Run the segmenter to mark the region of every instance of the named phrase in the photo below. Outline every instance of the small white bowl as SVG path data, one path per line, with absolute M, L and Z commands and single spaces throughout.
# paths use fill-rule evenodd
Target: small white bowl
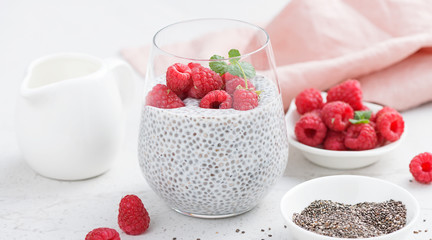
M 378 179 L 369 177 L 348 175 L 331 176 L 318 178 L 304 182 L 294 187 L 285 194 L 281 201 L 281 208 L 282 214 L 292 235 L 299 240 L 351 240 L 354 238 L 337 238 L 320 235 L 302 228 L 293 222 L 292 217 L 294 213 L 299 213 L 311 203 L 316 200 L 331 200 L 337 202 L 348 204 L 354 204 L 362 202 L 383 202 L 392 199 L 396 201 L 400 201 L 406 206 L 407 212 L 407 221 L 404 227 L 392 233 L 376 237 L 368 238 L 361 238 L 361 240 L 388 240 L 409 239 L 409 236 L 412 232 L 413 226 L 419 216 L 420 209 L 417 200 L 406 190 L 392 183 Z
M 334 169 L 354 169 L 364 167 L 370 165 L 387 156 L 399 146 L 406 134 L 406 127 L 400 139 L 396 141 L 374 149 L 359 151 L 338 151 L 322 149 L 323 148 L 312 147 L 299 142 L 296 137 L 294 131 L 296 122 L 297 122 L 301 115 L 297 111 L 295 103 L 295 100 L 293 100 L 286 115 L 288 138 L 290 144 L 301 151 L 305 157 L 305 158 L 314 163 L 321 166 Z M 371 103 L 365 102 L 363 103 L 375 113 L 380 110 L 383 106 Z M 324 100 L 326 97 L 326 93 L 322 93 Z

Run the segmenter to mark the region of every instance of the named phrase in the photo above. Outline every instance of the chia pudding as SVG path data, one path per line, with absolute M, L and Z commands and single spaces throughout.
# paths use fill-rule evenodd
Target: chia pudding
M 272 81 L 261 76 L 257 76 L 250 80 L 257 90 L 261 91 L 259 105 L 254 109 L 247 111 L 240 111 L 232 109 L 205 109 L 199 107 L 199 100 L 189 98 L 184 101 L 186 106 L 181 108 L 164 109 L 147 106 L 143 106 L 139 140 L 139 162 L 145 178 L 154 191 L 167 202 L 170 207 L 182 213 L 205 217 L 222 217 L 236 215 L 252 209 L 264 196 L 269 188 L 283 174 L 288 158 L 288 145 L 282 100 L 277 87 Z

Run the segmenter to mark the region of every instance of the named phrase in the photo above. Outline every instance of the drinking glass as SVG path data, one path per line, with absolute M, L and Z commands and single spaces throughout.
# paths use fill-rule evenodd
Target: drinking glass
M 246 22 L 228 19 L 198 19 L 176 23 L 163 28 L 155 34 L 147 71 L 139 135 L 139 163 L 146 180 L 153 190 L 173 209 L 183 214 L 203 218 L 220 218 L 234 216 L 251 210 L 265 196 L 269 189 L 283 173 L 288 159 L 288 145 L 286 128 L 280 90 L 276 74 L 273 54 L 268 34 L 262 28 Z M 156 84 L 166 84 L 166 69 L 177 62 L 183 64 L 196 63 L 209 69 L 209 63 L 219 63 L 227 67 L 244 61 L 254 67 L 256 75 L 250 78 L 245 75 L 259 93 L 258 107 L 245 111 L 231 109 L 208 109 L 199 107 L 200 99 L 184 98 L 185 107 L 169 109 L 159 108 L 147 105 L 146 96 Z M 239 50 L 240 56 L 229 58 L 228 52 L 232 49 Z M 209 59 L 215 54 L 223 57 L 219 59 Z

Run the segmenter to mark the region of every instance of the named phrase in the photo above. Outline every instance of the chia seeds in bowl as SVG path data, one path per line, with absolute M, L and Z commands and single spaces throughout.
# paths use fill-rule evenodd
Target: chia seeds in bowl
M 148 183 L 157 194 L 166 201 L 169 206 L 182 213 L 202 217 L 225 217 L 240 214 L 253 208 L 265 195 L 270 186 L 283 174 L 288 158 L 288 143 L 281 99 L 276 85 L 272 81 L 261 76 L 257 76 L 251 80 L 257 90 L 261 90 L 259 105 L 254 109 L 247 111 L 240 111 L 232 109 L 207 109 L 199 108 L 199 100 L 191 99 L 184 100 L 186 107 L 171 109 L 162 109 L 149 106 L 143 107 L 139 138 L 139 162 L 144 175 Z
M 393 183 L 372 177 L 349 175 L 336 175 L 316 178 L 297 185 L 289 190 L 283 197 L 281 201 L 281 212 L 289 230 L 294 239 L 303 240 L 334 240 L 339 239 L 343 240 L 354 239 L 377 240 L 409 239 L 415 224 L 419 217 L 420 207 L 415 197 L 403 188 Z M 328 199 L 332 200 L 317 200 L 318 199 Z
M 391 200 L 383 202 L 364 202 L 351 205 L 342 203 L 335 202 L 328 200 L 318 200 L 314 201 L 300 213 L 293 213 L 293 222 L 299 226 L 309 231 L 322 235 L 339 238 L 366 238 L 375 237 L 391 233 L 400 229 L 405 226 L 407 209 L 401 201 L 397 201 Z

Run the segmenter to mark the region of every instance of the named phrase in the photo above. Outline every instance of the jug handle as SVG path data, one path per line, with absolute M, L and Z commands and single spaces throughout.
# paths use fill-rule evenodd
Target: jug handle
M 116 83 L 121 97 L 122 105 L 124 110 L 131 105 L 135 94 L 134 93 L 133 71 L 129 65 L 129 64 L 122 60 L 114 58 L 109 58 L 104 60 L 107 64 L 109 70 L 114 74 Z

